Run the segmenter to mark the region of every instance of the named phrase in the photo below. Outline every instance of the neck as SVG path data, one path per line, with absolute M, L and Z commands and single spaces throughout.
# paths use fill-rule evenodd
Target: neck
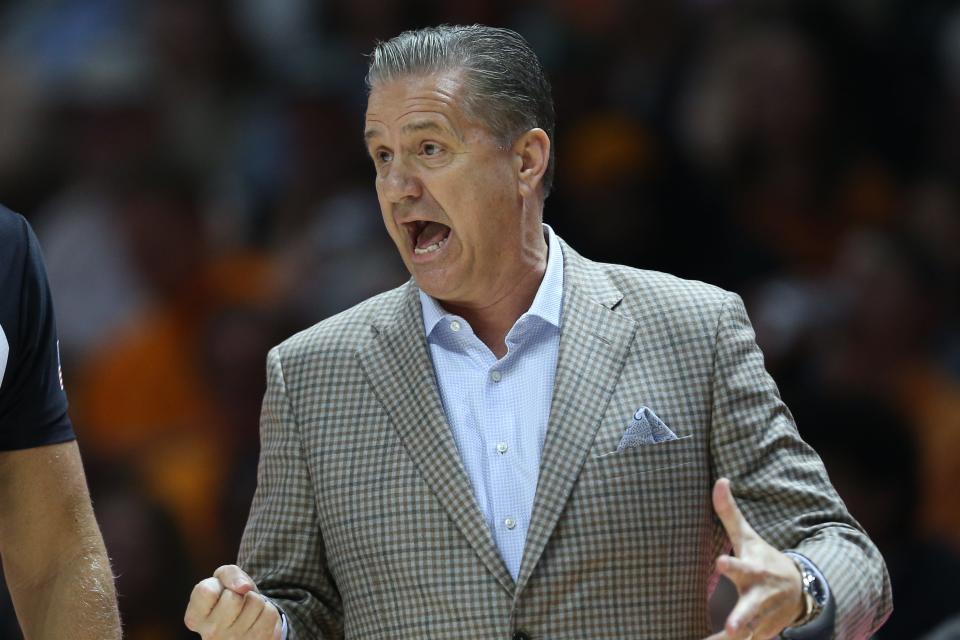
M 507 334 L 516 322 L 531 306 L 545 274 L 547 260 L 548 246 L 541 233 L 541 243 L 531 255 L 532 260 L 524 261 L 522 267 L 508 282 L 508 286 L 499 293 L 491 304 L 482 306 L 460 305 L 442 302 L 447 311 L 461 316 L 468 322 L 476 335 L 494 354 L 498 359 L 503 357 L 507 351 L 505 340 Z

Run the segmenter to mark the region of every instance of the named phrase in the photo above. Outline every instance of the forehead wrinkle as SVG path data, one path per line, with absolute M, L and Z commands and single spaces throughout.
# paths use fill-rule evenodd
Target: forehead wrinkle
M 456 100 L 452 94 L 438 89 L 435 89 L 430 91 L 413 95 L 409 95 L 401 100 L 401 108 L 405 111 L 400 117 L 414 111 L 433 111 L 441 113 L 454 109 Z
M 425 114 L 424 118 L 414 119 L 401 125 L 400 130 L 404 134 L 421 131 L 431 131 L 454 135 L 458 140 L 463 141 L 463 134 L 450 117 L 441 111 L 431 109 L 413 108 L 398 115 L 393 121 L 398 122 L 406 118 L 420 114 Z M 379 130 L 373 129 L 373 135 L 380 134 Z M 364 137 L 369 140 L 369 136 Z
M 402 111 L 395 119 L 397 121 L 411 114 L 420 113 L 435 114 L 442 117 L 447 120 L 451 120 L 447 112 L 452 111 L 452 106 L 448 103 L 438 100 L 429 100 L 415 99 L 406 101 L 401 107 Z
M 409 116 L 419 114 L 426 114 L 426 117 L 414 119 L 405 123 L 401 127 L 401 132 L 407 133 L 432 130 L 441 133 L 453 133 L 457 138 L 462 139 L 462 136 L 458 128 L 449 116 L 444 113 L 430 109 L 414 109 L 405 112 L 396 118 L 397 122 Z
M 379 95 L 369 103 L 384 103 L 382 104 L 368 104 L 367 120 L 368 124 L 378 123 L 388 130 L 389 126 L 381 118 L 397 122 L 413 114 L 421 113 L 432 114 L 441 119 L 442 123 L 426 121 L 405 124 L 400 128 L 403 133 L 418 130 L 432 129 L 451 132 L 462 143 L 465 139 L 464 134 L 448 112 L 457 109 L 456 93 L 460 90 L 460 81 L 455 74 L 443 73 L 434 77 L 436 84 L 424 90 L 423 86 L 412 88 L 405 97 L 401 97 L 397 106 L 403 112 L 394 118 L 390 118 L 390 101 Z M 368 127 L 364 134 L 365 143 L 376 137 L 386 135 L 383 129 L 376 127 Z M 383 106 L 387 106 L 387 113 L 377 113 Z M 374 106 L 375 111 L 369 111 L 370 106 Z M 427 80 L 429 76 L 417 80 Z M 370 94 L 373 99 L 375 94 Z
M 416 120 L 418 121 L 408 122 L 401 127 L 401 131 L 405 133 L 424 131 L 433 131 L 441 133 L 447 133 L 449 128 L 431 120 Z

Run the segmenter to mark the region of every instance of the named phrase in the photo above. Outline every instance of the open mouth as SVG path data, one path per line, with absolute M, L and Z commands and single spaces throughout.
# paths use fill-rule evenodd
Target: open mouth
M 439 222 L 423 221 L 416 221 L 408 223 L 404 223 L 411 238 L 414 253 L 419 256 L 438 252 L 444 245 L 448 239 L 451 232 L 451 228 Z

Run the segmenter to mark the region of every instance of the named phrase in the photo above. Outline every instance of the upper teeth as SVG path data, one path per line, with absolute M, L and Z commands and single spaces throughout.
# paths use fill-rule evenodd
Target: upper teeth
M 420 255 L 428 253 L 437 251 L 446 242 L 447 238 L 445 237 L 439 241 L 428 246 L 424 248 L 415 247 L 414 250 L 416 254 Z

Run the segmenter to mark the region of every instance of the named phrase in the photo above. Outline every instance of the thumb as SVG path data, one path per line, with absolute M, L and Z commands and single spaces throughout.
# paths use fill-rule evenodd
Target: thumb
M 214 572 L 214 576 L 227 588 L 241 596 L 251 591 L 258 591 L 255 583 L 245 572 L 235 565 L 225 565 L 220 567 Z
M 735 501 L 730 486 L 730 480 L 726 478 L 719 478 L 715 484 L 712 495 L 713 506 L 716 513 L 724 527 L 737 555 L 741 555 L 741 547 L 753 534 L 753 530 L 747 522 Z

